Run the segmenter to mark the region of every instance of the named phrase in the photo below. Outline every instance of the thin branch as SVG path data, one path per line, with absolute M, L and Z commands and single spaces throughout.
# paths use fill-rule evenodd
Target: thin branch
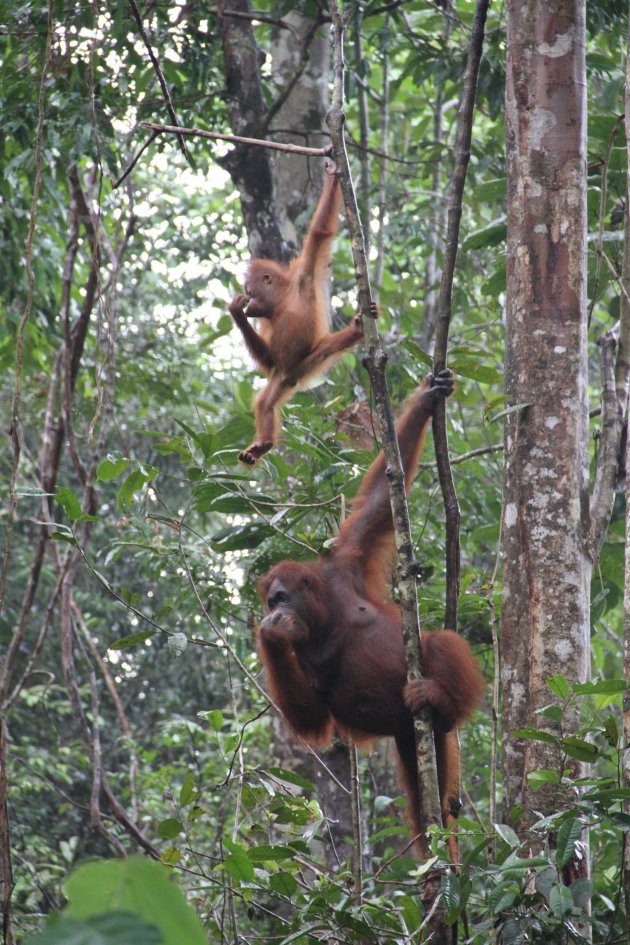
M 601 435 L 595 482 L 590 507 L 589 548 L 591 559 L 596 561 L 604 539 L 612 510 L 618 473 L 620 447 L 623 423 L 623 409 L 618 400 L 615 379 L 615 353 L 618 341 L 618 334 L 614 329 L 603 334 L 598 340 L 601 359 Z
M 588 309 L 587 324 L 590 325 L 594 307 L 596 303 L 601 275 L 601 265 L 603 249 L 605 226 L 605 214 L 607 198 L 607 189 L 608 173 L 612 152 L 617 135 L 624 116 L 620 115 L 617 119 L 610 133 L 604 158 L 601 163 L 601 179 L 599 213 L 599 222 L 596 249 L 596 270 L 591 291 L 591 302 Z
M 159 135 L 160 131 L 155 131 L 149 137 L 140 147 L 122 174 L 116 181 L 112 182 L 112 189 L 116 189 L 121 184 L 122 184 L 133 170 L 144 152 Z
M 366 340 L 369 346 L 366 361 L 374 393 L 387 467 L 394 528 L 399 562 L 399 585 L 402 626 L 408 670 L 415 678 L 422 674 L 416 583 L 417 566 L 414 558 L 408 509 L 406 499 L 405 481 L 385 375 L 386 356 L 380 345 L 376 326 L 370 314 L 372 299 L 363 234 L 349 166 L 343 131 L 345 120 L 343 109 L 344 72 L 343 49 L 344 24 L 336 0 L 328 0 L 333 26 L 332 36 L 334 76 L 332 102 L 327 118 L 333 144 L 333 157 L 337 165 L 349 229 L 357 282 L 359 303 L 364 320 Z M 442 825 L 433 736 L 429 711 L 424 710 L 414 719 L 420 800 L 419 818 L 423 828 L 418 842 L 425 857 L 429 854 L 426 831 L 430 824 Z M 440 879 L 437 872 L 423 890 L 427 912 L 440 901 Z M 436 921 L 432 928 L 435 945 L 445 942 L 446 928 L 443 922 L 443 907 L 436 911 Z
M 360 136 L 360 146 L 359 206 L 362 218 L 365 222 L 364 231 L 366 246 L 366 252 L 369 259 L 371 238 L 370 225 L 371 216 L 370 197 L 370 159 L 368 147 L 369 143 L 369 111 L 364 82 L 359 82 L 357 96 Z M 366 66 L 364 55 L 362 30 L 363 24 L 362 13 L 358 3 L 353 17 L 354 61 L 354 67 L 357 78 L 361 78 Z
M 162 90 L 167 110 L 173 124 L 177 125 L 178 121 L 167 84 L 161 69 L 158 59 L 154 52 L 148 35 L 144 27 L 140 13 L 135 0 L 128 0 L 140 33 L 152 63 Z M 190 159 L 184 139 L 180 134 L 178 139 L 182 153 L 188 162 Z
M 127 741 L 130 759 L 129 764 L 129 785 L 133 819 L 137 821 L 137 811 L 136 778 L 138 770 L 138 761 L 131 727 L 123 704 L 114 681 L 107 665 L 100 653 L 91 635 L 84 616 L 73 597 L 71 603 L 72 610 L 80 630 L 93 658 L 97 663 L 113 702 L 120 724 L 122 732 Z
M 455 150 L 455 163 L 449 187 L 449 203 L 446 244 L 441 279 L 433 368 L 436 373 L 446 365 L 448 339 L 452 310 L 452 290 L 457 253 L 466 174 L 470 156 L 475 97 L 489 0 L 477 0 L 458 117 Z M 446 627 L 456 629 L 459 598 L 460 566 L 459 532 L 460 514 L 449 458 L 446 424 L 446 401 L 441 399 L 437 404 L 433 419 L 433 436 L 446 517 L 446 573 L 447 595 L 445 613 Z
M 451 465 L 456 465 L 477 457 L 485 455 L 504 451 L 504 444 L 496 444 L 483 447 L 479 447 L 450 458 Z M 434 469 L 437 465 L 437 460 L 430 462 L 418 463 L 418 470 L 429 469 Z
M 387 183 L 387 160 L 381 157 L 379 173 L 377 207 L 378 213 L 377 256 L 374 275 L 377 291 L 380 291 L 385 267 L 386 249 L 386 205 Z M 386 39 L 382 59 L 382 91 L 380 107 L 380 148 L 382 152 L 386 152 L 388 147 L 389 131 L 389 52 Z M 385 36 L 387 36 L 388 18 L 385 17 Z
M 193 136 L 245 145 L 254 146 L 291 153 L 315 156 L 329 156 L 331 152 L 331 145 L 323 148 L 311 148 L 291 143 L 284 143 L 268 141 L 263 139 L 205 131 L 201 129 L 181 127 L 143 121 L 140 126 L 159 132 L 189 136 Z
M 8 794 L 7 759 L 7 734 L 5 716 L 0 716 L 0 877 L 2 889 L 3 937 L 4 945 L 13 945 L 14 940 L 12 932 L 11 901 L 14 886 L 11 855 L 10 826 L 7 795 Z

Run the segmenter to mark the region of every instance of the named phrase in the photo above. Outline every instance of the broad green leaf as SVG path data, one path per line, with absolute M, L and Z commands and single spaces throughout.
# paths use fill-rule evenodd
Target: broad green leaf
M 158 823 L 157 830 L 159 836 L 165 839 L 173 839 L 178 836 L 179 836 L 183 829 L 183 826 L 180 820 L 175 818 L 167 818 Z
M 593 762 L 599 757 L 599 750 L 595 744 L 586 741 L 576 736 L 570 736 L 562 740 L 562 746 L 565 752 L 572 758 L 588 762 Z
M 559 742 L 559 737 L 551 733 L 540 730 L 529 726 L 517 730 L 513 733 L 515 737 L 530 740 L 535 740 L 553 744 Z
M 57 489 L 56 498 L 70 521 L 74 521 L 81 516 L 81 505 L 77 496 L 68 488 L 61 486 Z
M 141 491 L 146 484 L 151 481 L 157 476 L 158 471 L 155 467 L 143 466 L 132 471 L 119 489 L 116 501 L 117 506 L 124 511 L 128 511 L 136 494 Z
M 49 921 L 43 931 L 27 940 L 24 945 L 140 945 L 160 945 L 164 940 L 162 932 L 154 925 L 131 912 L 113 911 L 108 913 L 95 915 L 82 921 L 68 916 L 54 918 Z
M 223 713 L 218 709 L 207 711 L 198 712 L 199 717 L 207 720 L 213 730 L 217 732 L 220 731 L 223 726 L 224 720 Z
M 556 884 L 552 889 L 550 894 L 549 901 L 552 912 L 557 918 L 561 920 L 567 917 L 571 912 L 573 908 L 573 898 L 569 888 L 561 884 Z
M 560 782 L 560 777 L 558 772 L 551 770 L 539 769 L 528 774 L 527 778 L 534 791 L 546 784 L 556 784 Z
M 223 867 L 236 881 L 249 883 L 253 882 L 255 878 L 255 874 L 253 865 L 251 861 L 244 851 L 239 849 L 229 854 L 223 861 Z
M 314 791 L 315 789 L 313 783 L 297 774 L 284 768 L 274 766 L 267 769 L 268 772 L 275 777 L 287 782 L 301 787 L 308 791 Z
M 570 687 L 566 678 L 561 674 L 557 674 L 547 679 L 547 684 L 552 693 L 563 700 L 567 699 L 570 693 Z
M 162 933 L 164 945 L 208 945 L 207 936 L 195 912 L 186 901 L 182 892 L 170 876 L 166 868 L 145 858 L 133 856 L 125 860 L 102 860 L 86 864 L 78 868 L 66 882 L 65 889 L 70 901 L 65 913 L 79 919 L 86 919 L 97 914 L 113 911 L 130 911 L 157 927 Z
M 507 226 L 504 217 L 476 231 L 469 234 L 462 242 L 462 249 L 463 251 L 480 249 L 498 245 L 506 240 L 507 230 Z
M 519 887 L 513 882 L 501 883 L 492 888 L 488 896 L 488 905 L 494 915 L 497 915 L 511 907 L 519 895 Z
M 179 802 L 181 807 L 185 807 L 192 801 L 196 799 L 198 793 L 196 788 L 195 779 L 192 773 L 188 772 L 185 777 L 179 792 Z
M 108 481 L 114 479 L 123 473 L 129 466 L 130 460 L 124 457 L 115 457 L 110 455 L 97 466 L 97 480 L 102 481 Z
M 442 878 L 441 890 L 444 903 L 446 907 L 446 914 L 445 919 L 448 924 L 453 923 L 458 917 L 460 911 L 461 901 L 461 887 L 459 877 L 454 871 L 448 870 Z
M 498 836 L 509 846 L 514 849 L 520 846 L 521 841 L 513 828 L 508 825 L 498 823 L 494 823 L 494 828 Z
M 583 694 L 612 694 L 624 692 L 628 687 L 628 683 L 622 679 L 607 679 L 603 680 L 597 680 L 585 683 L 579 683 L 573 684 L 573 692 Z
M 297 890 L 298 886 L 297 882 L 293 875 L 284 871 L 270 874 L 269 885 L 276 893 L 286 897 L 290 897 L 294 895 Z
M 560 827 L 557 834 L 556 853 L 556 863 L 559 868 L 564 867 L 571 859 L 575 853 L 576 845 L 581 840 L 582 826 L 578 818 L 573 818 L 564 822 Z
M 139 631 L 124 637 L 110 645 L 109 649 L 116 650 L 121 650 L 141 643 L 154 636 L 157 631 L 154 629 L 151 630 Z

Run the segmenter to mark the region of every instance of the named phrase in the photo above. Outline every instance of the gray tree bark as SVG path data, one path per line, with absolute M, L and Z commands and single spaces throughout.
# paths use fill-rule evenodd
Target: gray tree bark
M 508 249 L 505 377 L 508 408 L 522 405 L 506 419 L 503 539 L 504 557 L 504 590 L 502 624 L 503 774 L 505 816 L 524 834 L 534 818 L 533 809 L 545 809 L 544 791 L 532 796 L 527 774 L 539 768 L 558 770 L 562 762 L 556 744 L 518 739 L 513 732 L 525 726 L 544 727 L 559 733 L 559 724 L 535 713 L 552 699 L 545 680 L 558 672 L 572 681 L 585 681 L 589 666 L 589 617 L 592 562 L 589 557 L 588 426 L 586 330 L 586 288 L 585 17 L 583 0 L 560 0 L 552 6 L 543 0 L 513 0 L 507 4 L 508 55 L 506 101 L 506 128 L 508 171 Z M 562 723 L 565 732 L 577 721 L 566 717 Z M 533 850 L 537 839 L 529 837 Z

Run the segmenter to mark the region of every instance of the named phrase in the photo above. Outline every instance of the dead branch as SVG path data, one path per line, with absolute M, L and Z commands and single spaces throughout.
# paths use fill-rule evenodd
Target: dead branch
M 164 98 L 168 112 L 174 125 L 178 125 L 178 122 L 168 87 L 160 66 L 158 59 L 154 52 L 148 35 L 144 27 L 140 13 L 135 0 L 129 0 L 130 5 L 140 33 L 156 73 Z M 182 153 L 188 162 L 190 159 L 186 146 L 184 138 L 178 134 L 178 139 Z
M 191 129 L 143 121 L 139 125 L 160 133 L 179 134 L 189 136 L 193 136 L 251 146 L 255 146 L 284 152 L 314 156 L 328 156 L 331 152 L 331 147 L 327 146 L 323 148 L 312 148 L 292 143 L 285 143 L 269 141 L 263 139 L 236 135 L 213 132 L 195 128 Z

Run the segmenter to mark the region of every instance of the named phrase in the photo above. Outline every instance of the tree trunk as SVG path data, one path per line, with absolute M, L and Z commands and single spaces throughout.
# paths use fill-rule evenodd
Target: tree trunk
M 313 147 L 324 147 L 330 140 L 324 122 L 328 104 L 329 42 L 327 27 L 315 28 L 315 23 L 298 10 L 290 10 L 283 18 L 296 32 L 278 27 L 272 31 L 271 62 L 276 94 L 280 95 L 289 83 L 294 83 L 290 93 L 273 119 L 269 136 L 275 140 Z M 272 170 L 277 198 L 277 208 L 285 241 L 295 252 L 300 247 L 296 219 L 314 208 L 321 190 L 323 160 L 279 152 L 274 155 Z M 306 53 L 303 47 L 308 42 Z M 304 54 L 308 58 L 302 63 Z M 299 81 L 294 80 L 299 73 Z
M 544 810 L 551 799 L 539 790 L 533 798 L 527 775 L 538 768 L 559 770 L 562 762 L 557 744 L 519 739 L 513 733 L 524 726 L 544 727 L 558 734 L 560 723 L 535 713 L 551 699 L 546 679 L 560 672 L 570 681 L 585 681 L 589 664 L 589 597 L 592 563 L 588 556 L 588 420 L 585 298 L 586 294 L 585 25 L 584 0 L 563 0 L 551 6 L 542 0 L 508 2 L 507 37 L 506 139 L 508 166 L 508 248 L 506 350 L 505 368 L 507 407 L 516 408 L 506 419 L 503 540 L 504 546 L 504 588 L 502 621 L 503 773 L 505 815 L 535 850 L 541 840 L 527 834 L 536 810 Z M 561 724 L 565 734 L 577 720 L 565 716 Z

